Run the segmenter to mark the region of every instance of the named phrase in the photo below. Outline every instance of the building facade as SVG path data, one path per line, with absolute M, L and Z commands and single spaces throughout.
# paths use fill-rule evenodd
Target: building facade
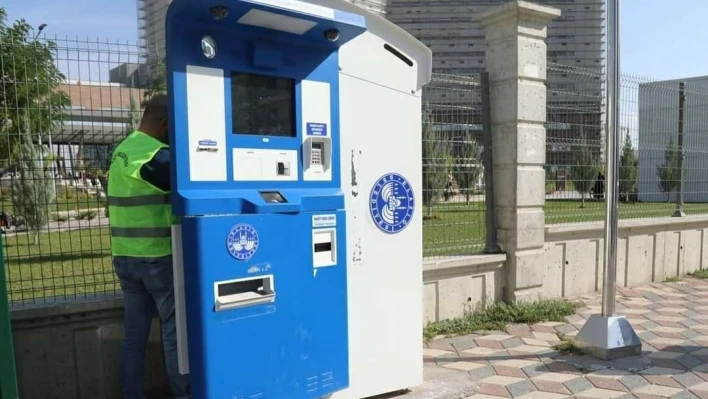
M 508 0 L 387 0 L 386 17 L 430 47 L 434 55 L 434 72 L 455 75 L 469 75 L 485 71 L 485 42 L 483 30 L 474 20 L 474 16 L 506 2 Z M 550 23 L 548 30 L 548 62 L 590 69 L 603 67 L 604 21 L 604 0 L 533 0 L 533 2 L 558 8 L 563 15 Z
M 554 7 L 562 10 L 562 15 L 549 25 L 547 42 L 548 62 L 565 66 L 549 69 L 547 86 L 548 92 L 547 159 L 550 165 L 572 165 L 572 145 L 580 136 L 592 144 L 600 159 L 603 139 L 602 133 L 604 86 L 602 75 L 604 64 L 604 0 L 532 0 L 537 3 Z M 509 0 L 348 0 L 353 3 L 379 14 L 401 27 L 433 50 L 433 69 L 437 74 L 448 75 L 454 81 L 463 76 L 475 76 L 486 69 L 485 55 L 486 47 L 483 30 L 474 20 L 474 16 L 501 5 Z M 458 82 L 434 82 L 435 89 L 428 90 L 426 101 L 430 106 L 436 128 L 445 136 L 464 135 L 479 138 L 481 131 L 480 95 L 478 90 L 458 89 Z M 164 51 L 164 21 L 167 8 L 171 0 L 137 0 L 139 35 L 145 62 L 152 66 Z M 464 141 L 470 137 L 457 137 Z M 588 71 L 579 75 L 578 70 Z
M 582 137 L 594 148 L 598 158 L 602 158 L 602 133 L 604 85 L 603 73 L 604 61 L 604 0 L 533 0 L 533 2 L 558 8 L 563 14 L 550 23 L 546 40 L 549 64 L 547 86 L 548 90 L 547 164 L 563 167 L 573 164 L 572 146 Z M 486 70 L 486 44 L 483 30 L 474 20 L 476 15 L 503 4 L 508 0 L 387 0 L 386 17 L 427 45 L 433 52 L 433 70 L 438 74 L 454 76 L 474 76 Z M 447 131 L 444 138 L 454 140 L 480 139 L 481 131 L 480 91 L 454 90 L 429 90 L 427 101 L 432 107 L 433 118 L 441 131 Z M 447 85 L 432 83 L 442 89 Z
M 58 86 L 58 90 L 65 92 L 69 97 L 72 105 L 67 109 L 61 128 L 41 138 L 45 145 L 51 144 L 51 152 L 56 164 L 55 169 L 57 173 L 64 175 L 74 175 L 80 171 L 106 170 L 114 147 L 129 133 L 131 124 L 137 126 L 140 116 L 140 102 L 145 91 L 116 83 L 76 81 L 68 81 Z
M 171 0 L 137 0 L 138 38 L 140 47 L 144 56 L 159 54 L 164 54 L 165 42 L 165 18 L 167 10 Z
M 455 75 L 468 75 L 483 72 L 485 65 L 485 48 L 483 31 L 473 19 L 475 15 L 502 4 L 509 0 L 349 0 L 363 8 L 380 14 L 404 29 L 430 47 L 434 55 L 434 68 L 437 72 Z M 534 2 L 562 9 L 562 16 L 551 22 L 548 32 L 548 48 L 549 62 L 585 68 L 600 68 L 603 64 L 603 44 L 604 40 L 603 21 L 604 0 L 534 0 Z M 137 0 L 137 12 L 140 44 L 145 54 L 164 53 L 165 42 L 164 23 L 166 12 L 171 0 Z

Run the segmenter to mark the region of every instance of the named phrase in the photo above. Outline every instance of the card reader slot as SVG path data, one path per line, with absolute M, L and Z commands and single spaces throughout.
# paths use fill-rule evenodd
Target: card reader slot
M 275 293 L 273 283 L 273 276 L 260 276 L 253 278 L 220 282 L 215 283 L 216 298 L 215 305 L 215 310 L 220 311 L 249 306 L 253 306 L 266 303 L 273 302 L 275 297 Z

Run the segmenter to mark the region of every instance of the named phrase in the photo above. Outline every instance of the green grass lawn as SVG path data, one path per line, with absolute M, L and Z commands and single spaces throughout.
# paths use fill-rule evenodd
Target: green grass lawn
M 39 245 L 32 245 L 32 236 L 22 235 L 5 238 L 5 254 L 12 301 L 38 299 L 49 297 L 71 297 L 117 290 L 117 286 L 111 265 L 109 232 L 106 228 L 90 229 L 40 234 Z M 441 204 L 434 207 L 431 218 L 424 220 L 424 256 L 437 256 L 475 253 L 483 249 L 485 234 L 485 209 L 483 201 L 468 204 Z M 578 223 L 604 220 L 604 204 L 600 202 L 586 202 L 585 208 L 580 209 L 580 201 L 547 201 L 546 206 L 546 222 L 550 224 L 569 223 Z M 623 219 L 671 216 L 675 205 L 664 203 L 620 204 L 620 214 Z M 708 214 L 708 204 L 687 204 L 685 209 L 688 214 Z M 95 207 L 97 200 L 86 199 L 81 208 Z M 421 209 L 426 217 L 428 209 Z
M 581 208 L 581 202 L 568 200 L 554 200 L 546 202 L 545 210 L 546 214 L 546 224 L 553 224 L 579 223 L 604 220 L 605 214 L 605 206 L 604 202 L 596 201 L 585 201 L 585 208 Z M 675 209 L 675 203 L 620 203 L 619 209 L 620 219 L 655 218 L 672 216 Z M 688 203 L 684 205 L 684 212 L 689 215 L 708 214 L 708 203 L 700 203 L 692 204 Z
M 79 210 L 87 209 L 102 208 L 105 206 L 105 200 L 94 197 L 84 197 L 86 198 L 64 199 L 57 199 L 55 211 L 69 211 L 78 209 Z
M 436 256 L 457 254 L 474 253 L 484 248 L 486 230 L 485 225 L 485 206 L 483 202 L 473 202 L 468 205 L 461 203 L 442 203 L 434 207 L 432 213 L 433 218 L 424 220 L 424 251 L 426 256 Z M 566 200 L 551 200 L 546 202 L 545 209 L 546 224 L 582 223 L 605 220 L 605 207 L 603 202 L 595 201 L 586 201 L 583 209 L 580 201 Z M 674 213 L 675 203 L 629 203 L 620 205 L 620 219 L 669 217 Z M 688 214 L 708 214 L 708 203 L 704 204 L 685 204 L 684 210 Z M 424 209 L 424 216 L 428 215 L 427 209 Z
M 108 228 L 97 228 L 62 232 L 44 233 L 39 235 L 39 245 L 33 245 L 31 235 L 21 235 L 3 238 L 10 297 L 10 301 L 23 301 L 54 297 L 74 298 L 86 294 L 114 291 L 118 288 L 113 272 L 110 253 L 110 240 Z
M 88 195 L 77 191 L 75 187 L 59 187 L 57 193 L 57 198 L 54 204 L 51 204 L 50 211 L 66 211 L 97 208 L 102 208 L 105 204 L 105 200 L 96 197 L 92 195 Z M 10 214 L 15 214 L 13 205 L 9 191 L 4 188 L 0 202 L 0 210 L 4 211 Z
M 484 247 L 485 234 L 485 202 L 472 202 L 468 205 L 464 204 L 441 204 L 434 207 L 431 214 L 427 208 L 422 209 L 424 212 L 423 231 L 424 251 L 426 256 L 432 256 L 456 253 L 472 253 L 477 252 Z

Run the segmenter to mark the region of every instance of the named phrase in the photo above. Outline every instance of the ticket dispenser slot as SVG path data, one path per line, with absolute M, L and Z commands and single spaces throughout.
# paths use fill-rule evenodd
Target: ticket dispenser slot
M 316 268 L 336 265 L 337 254 L 336 247 L 337 249 L 336 240 L 336 229 L 318 229 L 313 232 L 313 267 Z
M 260 276 L 255 278 L 224 281 L 215 283 L 215 308 L 216 312 L 232 309 L 269 303 L 275 301 L 274 281 L 273 276 Z

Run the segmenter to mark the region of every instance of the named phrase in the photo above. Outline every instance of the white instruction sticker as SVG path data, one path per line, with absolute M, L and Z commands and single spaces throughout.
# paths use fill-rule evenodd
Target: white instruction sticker
M 313 215 L 312 220 L 312 227 L 315 228 L 332 227 L 336 226 L 336 214 L 325 214 L 323 215 Z

